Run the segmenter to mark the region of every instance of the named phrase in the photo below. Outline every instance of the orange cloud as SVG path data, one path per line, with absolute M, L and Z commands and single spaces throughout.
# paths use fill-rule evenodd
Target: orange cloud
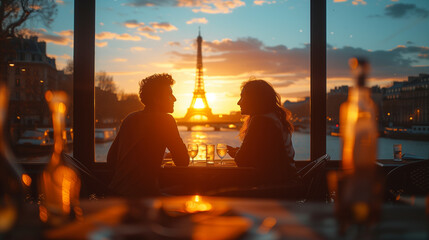
M 162 39 L 158 36 L 153 33 L 161 33 L 165 31 L 173 31 L 177 30 L 177 27 L 167 22 L 152 22 L 148 25 L 146 25 L 142 22 L 138 22 L 137 20 L 129 20 L 123 23 L 123 25 L 127 28 L 136 28 L 138 34 L 148 39 L 157 40 L 158 40 Z M 106 33 L 104 33 L 97 36 L 100 38 L 106 37 L 110 38 L 114 38 L 113 37 L 123 40 L 128 40 L 139 41 L 140 37 L 136 36 L 132 36 L 128 34 L 123 34 L 116 36 Z
M 200 12 L 212 14 L 223 13 L 231 13 L 233 9 L 240 7 L 245 6 L 245 2 L 241 0 L 161 0 L 130 0 L 126 5 L 136 7 L 144 7 L 167 6 L 184 7 L 193 8 L 192 12 Z
M 135 52 L 144 51 L 148 49 L 141 47 L 133 47 L 129 49 L 133 52 Z
M 62 36 L 72 36 L 74 35 L 74 31 L 72 30 L 64 30 L 60 32 L 54 32 Z
M 114 33 L 110 32 L 103 32 L 96 34 L 95 37 L 98 40 L 113 39 L 131 41 L 139 41 L 142 39 L 138 36 L 133 36 L 127 33 L 121 34 Z
M 228 0 L 230 1 L 216 0 L 197 1 L 189 0 L 179 0 L 178 2 L 178 6 L 182 7 L 186 6 L 187 7 L 197 7 L 192 10 L 194 12 L 201 12 L 210 14 L 227 13 L 231 13 L 233 8 L 234 9 L 243 6 L 245 6 L 245 2 L 244 2 L 240 0 Z
M 171 31 L 178 30 L 176 29 L 178 28 L 173 25 L 169 23 L 165 22 L 157 23 L 159 22 L 153 22 L 149 24 L 151 25 L 151 26 L 156 29 L 161 29 L 167 31 Z
M 277 2 L 275 1 L 261 0 L 254 0 L 254 4 L 257 5 L 262 6 L 260 5 L 267 4 L 273 4 Z
M 155 32 L 157 31 L 153 28 L 149 26 L 146 26 L 138 28 L 138 31 L 147 32 L 157 33 Z
M 352 3 L 354 5 L 359 5 L 360 4 L 365 5 L 368 3 L 364 0 L 353 0 Z
M 131 36 L 130 34 L 126 33 L 122 34 L 121 34 L 116 37 L 116 39 L 121 40 L 135 41 L 139 41 L 142 39 L 138 36 Z
M 208 22 L 208 20 L 204 17 L 202 18 L 195 18 L 188 21 L 185 23 L 190 24 L 196 23 L 207 24 Z
M 48 34 L 46 29 L 38 29 L 34 30 L 28 29 L 22 29 L 19 33 L 25 36 L 36 36 L 40 39 L 39 40 L 54 44 L 67 46 L 72 47 L 74 41 L 70 38 L 73 36 L 64 36 L 53 34 Z
M 28 7 L 36 11 L 43 9 L 42 8 L 42 7 L 38 5 L 31 5 Z
M 111 61 L 116 62 L 127 62 L 128 60 L 129 59 L 120 58 L 116 58 Z
M 125 27 L 130 28 L 135 28 L 143 26 L 145 24 L 142 22 L 138 22 L 135 20 L 128 20 L 130 21 L 126 21 L 124 24 Z
M 180 42 L 175 42 L 172 41 L 168 42 L 168 45 L 171 46 L 180 46 L 181 45 Z
M 102 47 L 106 47 L 108 44 L 108 42 L 97 42 L 96 40 L 95 44 L 96 46 L 102 48 Z
M 158 36 L 149 34 L 150 33 L 144 32 L 138 32 L 138 34 L 145 37 L 149 39 L 155 40 L 159 40 L 162 39 Z
M 335 3 L 340 2 L 346 2 L 348 0 L 334 0 Z
M 108 32 L 100 32 L 102 33 L 95 34 L 95 39 L 100 40 L 108 39 L 112 39 L 115 38 L 116 34 L 117 35 L 116 33 Z

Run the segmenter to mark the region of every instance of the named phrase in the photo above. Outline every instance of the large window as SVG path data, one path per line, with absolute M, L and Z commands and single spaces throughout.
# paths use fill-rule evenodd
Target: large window
M 305 87 L 305 74 L 309 75 L 301 61 L 302 52 L 308 52 L 308 45 L 299 46 L 306 43 L 305 31 L 309 21 L 309 2 L 303 1 L 298 3 L 266 1 L 255 1 L 251 3 L 239 1 L 227 5 L 207 4 L 191 5 L 170 3 L 158 6 L 156 1 L 136 1 L 127 2 L 120 5 L 98 6 L 96 39 L 97 53 L 96 73 L 105 72 L 114 79 L 117 88 L 124 91 L 124 96 L 137 92 L 137 84 L 140 79 L 155 72 L 170 72 L 178 80 L 173 90 L 178 98 L 175 117 L 183 115 L 193 96 L 191 92 L 194 88 L 196 52 L 195 38 L 197 30 L 196 23 L 202 26 L 202 36 L 204 40 L 204 78 L 208 102 L 214 113 L 222 113 L 222 106 L 234 106 L 240 83 L 250 76 L 267 79 L 272 82 L 296 117 L 297 131 L 294 138 L 306 131 L 306 112 L 323 100 L 318 96 L 310 106 L 307 99 L 309 86 Z M 365 56 L 372 64 L 373 70 L 370 85 L 373 89 L 375 101 L 381 104 L 378 118 L 382 136 L 391 132 L 404 132 L 425 133 L 427 122 L 425 112 L 427 101 L 426 93 L 427 49 L 424 42 L 428 33 L 423 30 L 428 20 L 428 6 L 420 1 L 405 3 L 390 1 L 373 3 L 357 1 L 328 1 L 327 15 L 328 63 L 327 102 L 327 151 L 335 159 L 339 159 L 340 144 L 338 137 L 330 136 L 331 131 L 335 132 L 338 119 L 338 107 L 345 98 L 341 94 L 351 83 L 347 62 L 351 56 Z M 400 116 L 390 108 L 399 106 L 392 102 L 399 97 L 399 93 L 409 93 L 419 89 L 418 95 L 403 98 L 422 96 L 418 102 Z M 297 159 L 308 158 L 310 145 L 307 136 L 305 144 L 307 153 L 301 151 L 296 138 Z M 323 126 L 321 131 L 312 134 L 313 144 L 325 134 Z M 324 83 L 324 72 L 312 69 L 312 73 Z M 379 158 L 391 158 L 382 153 L 390 148 L 380 145 Z M 314 31 L 325 26 L 322 20 L 313 26 Z M 315 111 L 312 116 L 313 120 L 325 114 Z M 313 48 L 325 43 L 313 39 Z M 421 86 L 411 86 L 407 82 L 421 82 Z M 425 142 L 412 142 L 409 149 L 420 144 Z M 324 59 L 323 50 L 315 53 Z M 323 15 L 318 8 L 313 9 L 316 14 Z M 407 153 L 405 141 L 397 140 L 404 143 L 404 153 Z M 393 144 L 393 140 L 387 139 L 387 145 Z M 313 88 L 317 96 L 321 92 Z M 270 10 L 265 15 L 263 8 Z M 293 61 L 283 62 L 286 58 Z M 321 140 L 321 145 L 324 150 L 324 144 Z M 287 71 L 291 65 L 293 70 Z M 293 14 L 302 11 L 300 15 Z
M 428 45 L 429 33 L 427 29 L 429 22 L 429 2 L 411 0 L 406 2 L 390 1 L 328 1 L 327 12 L 327 55 L 328 61 L 327 74 L 328 78 L 327 85 L 327 152 L 335 159 L 340 159 L 340 140 L 338 136 L 339 125 L 339 105 L 346 101 L 349 87 L 353 85 L 353 79 L 348 66 L 348 58 L 355 57 L 365 57 L 370 63 L 372 68 L 368 84 L 371 89 L 372 98 L 378 107 L 378 114 L 377 118 L 379 126 L 378 159 L 393 159 L 393 144 L 402 144 L 402 153 L 408 155 L 412 154 L 425 158 L 429 157 L 429 152 L 427 139 L 429 122 L 428 113 L 429 105 L 429 52 Z
M 96 142 L 101 137 L 102 132 L 112 128 L 118 128 L 122 119 L 131 112 L 142 108 L 138 96 L 139 84 L 140 80 L 155 73 L 170 73 L 176 81 L 173 90 L 177 100 L 173 115 L 178 122 L 180 133 L 185 143 L 213 144 L 224 143 L 234 146 L 240 146 L 241 142 L 238 136 L 240 124 L 240 109 L 237 103 L 239 99 L 241 83 L 251 78 L 268 80 L 282 97 L 282 103 L 291 110 L 296 128 L 293 139 L 297 160 L 305 160 L 310 158 L 310 114 L 309 110 L 310 90 L 310 1 L 233 1 L 229 4 L 220 4 L 212 2 L 182 4 L 178 1 L 148 1 L 132 0 L 127 2 L 111 1 L 96 1 L 95 68 L 95 108 Z M 203 39 L 202 46 L 203 77 L 205 96 L 213 117 L 201 116 L 194 116 L 184 120 L 192 101 L 196 85 L 197 45 L 196 38 L 200 34 Z M 111 141 L 96 143 L 96 161 L 101 162 L 105 160 Z M 214 119 L 230 119 L 231 124 L 216 125 L 204 124 Z M 205 122 L 199 126 L 188 127 L 184 122 L 200 121 Z M 202 99 L 196 99 L 196 104 L 203 104 Z

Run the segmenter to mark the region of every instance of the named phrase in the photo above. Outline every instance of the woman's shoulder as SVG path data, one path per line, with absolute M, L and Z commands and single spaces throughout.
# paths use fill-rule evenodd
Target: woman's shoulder
M 265 125 L 267 124 L 272 125 L 276 125 L 281 122 L 275 114 L 268 113 L 270 114 L 261 114 L 253 116 L 252 117 L 250 123 L 256 125 L 261 125 L 261 124 Z

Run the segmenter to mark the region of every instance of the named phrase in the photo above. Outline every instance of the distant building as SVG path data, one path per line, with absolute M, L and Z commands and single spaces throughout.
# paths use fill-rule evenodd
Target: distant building
M 410 127 L 413 125 L 429 125 L 429 74 L 419 74 L 419 76 L 409 76 L 407 81 L 399 82 L 394 82 L 393 86 L 384 89 L 383 102 L 383 111 L 382 113 L 384 124 L 390 127 L 395 126 Z
M 339 124 L 339 113 L 340 105 L 345 102 L 348 98 L 349 86 L 340 86 L 330 90 L 330 91 L 327 95 L 327 122 L 334 124 Z M 377 118 L 381 114 L 382 102 L 383 97 L 382 94 L 382 89 L 378 86 L 372 86 L 371 89 L 371 97 L 375 105 L 377 106 L 378 110 Z
M 291 111 L 292 115 L 293 118 L 296 119 L 309 118 L 310 116 L 310 97 L 306 97 L 305 99 L 301 101 L 293 102 L 288 101 L 288 100 L 283 103 L 283 106 L 290 111 Z
M 327 95 L 327 102 L 326 111 L 327 121 L 328 123 L 337 124 L 339 123 L 339 113 L 340 105 L 346 101 L 347 101 L 349 87 L 347 86 L 341 86 L 337 87 L 333 88 L 335 89 L 330 89 L 329 93 Z
M 7 44 L 10 50 L 7 57 L 7 83 L 10 94 L 9 123 L 16 128 L 27 128 L 45 126 L 49 125 L 51 119 L 49 110 L 44 95 L 47 90 L 63 89 L 66 85 L 70 85 L 71 77 L 61 72 L 57 72 L 55 59 L 47 56 L 46 51 L 46 43 L 38 41 L 38 37 L 33 37 L 27 38 L 19 37 L 10 39 Z

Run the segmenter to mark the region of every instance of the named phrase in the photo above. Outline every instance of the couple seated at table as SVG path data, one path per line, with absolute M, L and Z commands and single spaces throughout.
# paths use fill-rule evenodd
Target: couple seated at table
M 155 196 L 160 194 L 158 179 L 162 162 L 166 148 L 170 150 L 175 166 L 188 166 L 189 160 L 187 149 L 180 136 L 174 118 L 170 115 L 174 110 L 174 103 L 176 99 L 173 94 L 171 87 L 175 82 L 170 74 L 156 74 L 143 79 L 140 83 L 140 99 L 145 106 L 144 110 L 132 113 L 125 118 L 107 156 L 107 161 L 113 172 L 112 180 L 109 187 L 117 194 L 130 197 L 149 196 Z M 263 80 L 250 80 L 243 84 L 241 90 L 241 97 L 237 104 L 241 107 L 241 114 L 247 116 L 243 126 L 240 132 L 240 136 L 243 142 L 240 148 L 228 147 L 228 152 L 235 160 L 238 166 L 253 167 L 257 170 L 258 176 L 253 184 L 281 184 L 297 178 L 296 170 L 294 162 L 294 151 L 291 139 L 293 127 L 289 120 L 290 112 L 281 106 L 280 97 L 269 83 Z

